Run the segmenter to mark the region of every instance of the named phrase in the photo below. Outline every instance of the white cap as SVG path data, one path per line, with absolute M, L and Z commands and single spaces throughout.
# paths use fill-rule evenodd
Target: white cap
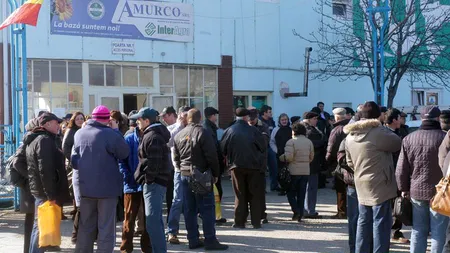
M 334 115 L 345 116 L 346 114 L 346 109 L 342 108 L 336 108 L 332 111 Z

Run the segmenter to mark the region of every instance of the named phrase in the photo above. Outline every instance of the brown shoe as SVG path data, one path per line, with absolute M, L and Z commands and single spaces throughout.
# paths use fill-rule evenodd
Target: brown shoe
M 176 244 L 176 245 L 180 244 L 180 242 L 176 235 L 169 234 L 168 242 L 171 244 Z
M 410 244 L 410 240 L 403 237 L 397 237 L 399 238 L 393 237 L 392 240 L 401 244 Z

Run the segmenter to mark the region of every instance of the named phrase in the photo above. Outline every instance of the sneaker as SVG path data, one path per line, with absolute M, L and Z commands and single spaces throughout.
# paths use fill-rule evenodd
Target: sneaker
M 245 229 L 245 225 L 241 225 L 233 224 L 232 227 L 234 228 L 241 229 Z
M 205 250 L 208 251 L 219 251 L 228 250 L 229 246 L 227 245 L 222 244 L 217 241 L 216 240 L 213 244 L 205 245 Z
M 175 244 L 176 245 L 180 244 L 180 242 L 176 235 L 169 234 L 168 242 L 171 244 Z
M 262 219 L 262 224 L 268 224 L 269 222 L 267 218 L 263 218 L 265 219 Z
M 199 242 L 195 245 L 189 245 L 189 249 L 196 249 L 201 248 L 205 246 L 203 241 L 197 241 Z
M 296 221 L 300 219 L 301 218 L 299 213 L 294 213 L 293 218 L 292 216 L 292 221 Z

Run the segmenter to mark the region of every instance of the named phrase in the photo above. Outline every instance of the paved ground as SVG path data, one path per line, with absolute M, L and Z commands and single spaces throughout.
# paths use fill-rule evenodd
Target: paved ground
M 300 224 L 290 220 L 292 215 L 285 196 L 278 196 L 274 193 L 267 193 L 267 204 L 270 223 L 265 225 L 259 230 L 249 228 L 242 230 L 233 229 L 231 219 L 226 226 L 217 227 L 217 235 L 220 241 L 231 246 L 229 252 L 250 252 L 267 253 L 278 252 L 287 253 L 300 252 L 304 253 L 308 252 L 341 253 L 347 252 L 347 220 L 334 220 L 328 218 L 335 214 L 335 193 L 330 189 L 321 189 L 319 193 L 318 211 L 325 217 L 320 220 L 306 220 Z M 0 253 L 21 253 L 23 244 L 23 215 L 8 211 L 0 211 Z M 225 188 L 224 199 L 225 218 L 232 218 L 234 199 L 229 181 L 223 184 Z M 63 221 L 62 229 L 63 239 L 62 244 L 63 252 L 73 252 L 73 247 L 70 242 L 72 221 Z M 180 237 L 182 244 L 177 246 L 169 245 L 169 252 L 202 252 L 204 250 L 192 251 L 187 248 L 186 231 L 181 231 Z M 409 252 L 409 245 L 392 244 L 391 252 Z M 116 252 L 119 252 L 118 247 L 120 243 L 121 224 L 117 225 L 118 234 Z M 410 227 L 404 230 L 406 236 L 410 236 Z M 135 241 L 135 253 L 139 248 L 136 239 Z

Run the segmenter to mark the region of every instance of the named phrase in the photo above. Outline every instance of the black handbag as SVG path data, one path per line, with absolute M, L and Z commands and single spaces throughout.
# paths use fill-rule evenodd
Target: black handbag
M 278 181 L 282 189 L 286 191 L 289 191 L 291 186 L 292 180 L 290 172 L 287 166 L 286 165 L 281 167 L 278 173 Z
M 191 165 L 190 174 L 189 186 L 192 191 L 196 194 L 201 195 L 206 195 L 212 192 L 213 192 L 213 178 L 212 173 L 210 169 L 206 169 L 206 171 L 202 171 L 200 168 Z M 189 135 L 189 139 L 188 140 L 191 151 L 191 153 L 193 148 L 192 141 L 192 135 L 195 128 L 196 127 L 192 127 L 192 129 Z
M 407 199 L 402 197 L 398 197 L 394 199 L 393 216 L 400 220 L 404 225 L 408 226 L 412 226 L 413 224 L 412 204 L 409 199 Z

